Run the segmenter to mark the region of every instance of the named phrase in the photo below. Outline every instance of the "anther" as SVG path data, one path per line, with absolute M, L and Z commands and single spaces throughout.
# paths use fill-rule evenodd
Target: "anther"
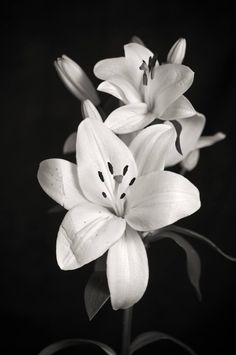
M 149 60 L 148 67 L 151 77 L 152 80 L 154 77 L 154 70 L 157 59 L 157 54 L 153 54 L 155 55 L 152 58 L 150 55 Z
M 98 171 L 98 175 L 101 181 L 104 182 L 104 178 L 102 172 L 100 171 Z
M 113 167 L 111 163 L 110 162 L 106 163 L 108 164 L 108 167 L 111 174 L 113 175 Z
M 135 177 L 133 178 L 132 179 L 129 184 L 130 186 L 133 185 L 134 181 L 135 183 L 136 178 Z
M 123 175 L 124 177 L 127 172 L 128 170 L 128 165 L 126 165 L 123 170 Z
M 147 74 L 148 70 L 148 66 L 146 62 L 143 60 L 141 65 L 140 65 L 139 69 L 144 71 L 143 76 L 143 85 L 147 86 L 148 79 Z
M 120 197 L 120 199 L 122 199 L 127 195 L 124 193 L 122 193 Z
M 107 196 L 105 192 L 102 192 L 102 195 L 105 199 Z

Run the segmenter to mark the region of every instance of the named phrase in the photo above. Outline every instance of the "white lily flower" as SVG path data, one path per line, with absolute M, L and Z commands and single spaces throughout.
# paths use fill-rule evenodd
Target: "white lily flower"
M 146 250 L 139 231 L 147 231 L 161 228 L 195 212 L 200 206 L 199 192 L 195 186 L 182 176 L 171 172 L 163 171 L 165 150 L 173 138 L 173 130 L 167 125 L 154 126 L 142 131 L 132 142 L 131 150 L 109 129 L 103 123 L 89 118 L 82 121 L 78 128 L 76 153 L 77 165 L 61 159 L 51 159 L 41 162 L 38 173 L 38 180 L 45 192 L 57 202 L 69 210 L 63 219 L 58 233 L 56 250 L 58 265 L 65 270 L 76 269 L 98 258 L 107 252 L 107 276 L 113 309 L 129 308 L 142 297 L 147 287 L 149 271 Z
M 166 158 L 166 165 L 167 167 L 175 165 L 179 163 L 185 170 L 189 171 L 195 168 L 198 162 L 199 158 L 199 150 L 206 147 L 210 146 L 224 139 L 227 136 L 223 133 L 219 132 L 211 136 L 201 136 L 206 123 L 206 119 L 203 114 L 197 113 L 195 116 L 181 120 L 182 131 L 180 136 L 182 152 L 182 155 L 177 152 L 174 142 L 171 144 L 169 152 Z M 170 125 L 172 123 L 167 123 Z
M 186 48 L 186 40 L 183 38 L 181 38 L 177 40 L 171 48 L 168 54 L 167 59 L 167 63 L 178 64 L 182 64 L 183 60 L 185 56 Z
M 121 134 L 129 133 L 143 128 L 150 124 L 156 118 L 163 120 L 175 120 L 193 116 L 195 111 L 191 104 L 182 94 L 192 85 L 194 74 L 192 70 L 185 66 L 177 64 L 171 64 L 159 65 L 156 57 L 148 48 L 136 43 L 130 43 L 124 46 L 125 57 L 106 59 L 99 62 L 95 65 L 94 70 L 95 75 L 104 81 L 99 85 L 98 90 L 111 94 L 121 100 L 125 105 L 113 111 L 108 117 L 105 124 L 116 133 Z
M 58 58 L 54 63 L 56 69 L 58 74 L 62 81 L 65 85 L 77 99 L 82 101 L 87 99 L 91 100 L 94 104 L 96 106 L 100 104 L 100 100 L 96 91 L 92 83 L 82 68 L 76 63 L 68 57 L 66 55 L 62 55 L 62 57 Z

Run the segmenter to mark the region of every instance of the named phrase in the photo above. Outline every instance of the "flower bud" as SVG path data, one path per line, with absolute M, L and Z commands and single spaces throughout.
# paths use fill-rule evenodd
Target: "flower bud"
M 66 55 L 62 55 L 62 57 L 57 59 L 54 63 L 58 74 L 61 79 L 65 85 L 78 99 L 82 101 L 88 99 L 93 102 L 95 106 L 99 105 L 100 100 L 96 91 L 92 83 L 82 68 L 72 60 L 68 57 Z
M 132 43 L 136 43 L 141 45 L 145 47 L 145 45 L 143 41 L 137 36 L 134 35 L 134 37 L 133 35 L 130 41 Z
M 186 40 L 183 38 L 178 39 L 171 48 L 168 54 L 167 58 L 167 62 L 173 64 L 181 64 L 184 58 L 186 50 Z

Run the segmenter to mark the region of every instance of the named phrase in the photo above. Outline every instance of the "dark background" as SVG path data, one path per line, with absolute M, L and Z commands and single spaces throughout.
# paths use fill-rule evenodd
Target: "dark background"
M 58 268 L 55 257 L 55 244 L 57 231 L 64 214 L 47 214 L 48 209 L 54 204 L 39 187 L 36 177 L 39 162 L 45 158 L 62 157 L 62 148 L 65 138 L 75 130 L 81 118 L 79 102 L 66 89 L 58 78 L 52 62 L 64 52 L 81 65 L 97 86 L 99 82 L 93 75 L 93 66 L 99 59 L 123 55 L 122 47 L 134 34 L 140 36 L 151 50 L 158 53 L 163 62 L 171 45 L 180 37 L 187 38 L 187 53 L 184 63 L 195 71 L 195 81 L 187 95 L 197 110 L 207 116 L 206 135 L 221 131 L 227 133 L 227 139 L 201 152 L 201 159 L 196 169 L 187 176 L 201 191 L 202 208 L 194 215 L 178 223 L 207 236 L 225 251 L 236 257 L 235 214 L 235 168 L 235 12 L 226 0 L 219 6 L 215 1 L 193 2 L 142 1 L 70 2 L 45 3 L 37 1 L 30 3 L 4 1 L 1 7 L 1 144 L 1 233 L 0 237 L 1 269 L 1 354 L 13 354 L 36 355 L 44 346 L 61 339 L 77 337 L 103 341 L 118 350 L 120 345 L 122 311 L 113 312 L 108 302 L 92 322 L 88 321 L 83 302 L 83 289 L 92 270 L 92 265 L 73 271 L 63 272 Z M 149 251 L 150 261 L 150 282 L 145 295 L 135 308 L 134 314 L 133 335 L 150 330 L 157 330 L 169 333 L 187 343 L 199 354 L 229 354 L 235 348 L 236 284 L 236 265 L 199 242 L 192 241 L 202 260 L 201 288 L 203 297 L 201 304 L 197 299 L 195 292 L 187 278 L 184 252 L 172 242 L 166 240 L 155 244 Z M 166 342 L 161 342 L 146 349 L 149 354 L 185 354 L 177 346 Z

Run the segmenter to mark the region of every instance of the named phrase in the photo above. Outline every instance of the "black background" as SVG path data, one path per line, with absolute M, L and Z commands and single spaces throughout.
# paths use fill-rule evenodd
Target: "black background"
M 201 159 L 196 169 L 187 176 L 197 185 L 201 193 L 202 207 L 196 214 L 178 223 L 207 236 L 229 254 L 236 256 L 235 216 L 235 122 L 235 12 L 226 0 L 219 5 L 214 1 L 195 2 L 125 1 L 89 2 L 47 2 L 17 3 L 5 1 L 1 6 L 1 144 L 1 233 L 0 237 L 1 269 L 1 354 L 35 355 L 45 346 L 57 340 L 76 337 L 91 338 L 105 342 L 118 350 L 120 345 L 122 311 L 114 312 L 108 302 L 92 322 L 88 321 L 83 302 L 83 289 L 92 270 L 92 264 L 74 271 L 64 272 L 57 267 L 55 256 L 56 233 L 64 214 L 48 214 L 46 210 L 54 204 L 39 187 L 36 177 L 39 162 L 45 158 L 62 157 L 62 148 L 65 138 L 75 130 L 81 118 L 79 102 L 65 88 L 57 76 L 52 62 L 64 52 L 79 63 L 97 86 L 99 82 L 93 75 L 93 66 L 99 59 L 123 55 L 122 47 L 134 34 L 140 36 L 151 50 L 158 53 L 163 62 L 171 45 L 180 37 L 187 38 L 187 53 L 184 63 L 195 71 L 195 80 L 187 95 L 197 110 L 207 116 L 206 135 L 221 131 L 227 133 L 227 139 L 201 152 Z M 133 336 L 147 330 L 157 330 L 169 333 L 187 343 L 199 354 L 226 354 L 234 352 L 235 342 L 236 292 L 235 285 L 236 265 L 199 242 L 192 241 L 202 260 L 201 288 L 203 297 L 201 304 L 187 278 L 184 252 L 171 241 L 161 241 L 149 250 L 150 278 L 148 289 L 134 310 Z M 185 354 L 177 346 L 166 342 L 161 342 L 145 349 L 150 354 Z

